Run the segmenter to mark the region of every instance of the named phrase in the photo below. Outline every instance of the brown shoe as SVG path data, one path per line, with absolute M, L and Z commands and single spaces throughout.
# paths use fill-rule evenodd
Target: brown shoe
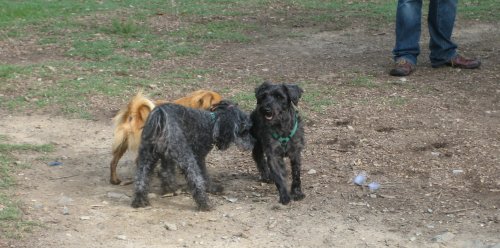
M 460 55 L 457 55 L 451 59 L 445 64 L 452 67 L 453 67 L 465 69 L 475 69 L 480 67 L 481 63 L 478 59 L 469 59 L 464 57 Z
M 416 69 L 414 64 L 405 59 L 400 59 L 396 61 L 395 66 L 390 72 L 390 75 L 395 76 L 407 76 L 409 75 Z

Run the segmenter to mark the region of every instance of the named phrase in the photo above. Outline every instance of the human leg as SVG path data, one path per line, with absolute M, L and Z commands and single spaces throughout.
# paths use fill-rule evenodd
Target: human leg
M 456 55 L 457 45 L 451 40 L 456 15 L 457 5 L 457 0 L 430 0 L 429 7 L 428 22 L 428 26 L 430 37 L 429 47 L 430 51 L 430 57 L 431 63 L 434 67 L 442 65 L 446 63 Z
M 404 58 L 406 60 L 414 65 L 417 63 L 417 57 L 420 52 L 419 42 L 421 29 L 422 0 L 399 0 L 398 3 L 396 17 L 396 37 L 395 46 L 393 50 L 394 60 L 397 61 Z

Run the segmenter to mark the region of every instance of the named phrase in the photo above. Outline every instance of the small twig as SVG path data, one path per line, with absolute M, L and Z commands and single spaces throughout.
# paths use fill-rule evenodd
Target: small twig
M 76 174 L 74 175 L 59 177 L 52 178 L 51 176 L 50 180 L 53 180 L 64 179 L 78 176 L 80 174 Z
M 442 213 L 446 214 L 452 214 L 456 213 L 470 210 L 474 210 L 476 208 L 466 208 L 462 209 L 458 209 L 445 212 Z

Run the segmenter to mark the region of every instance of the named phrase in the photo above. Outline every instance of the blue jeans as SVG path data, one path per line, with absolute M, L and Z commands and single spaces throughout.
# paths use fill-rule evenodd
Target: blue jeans
M 430 0 L 428 16 L 428 27 L 430 35 L 430 41 L 429 45 L 430 53 L 430 61 L 433 66 L 438 66 L 444 64 L 456 55 L 457 45 L 451 39 L 456 13 L 458 0 Z M 422 0 L 398 0 L 396 19 L 396 42 L 393 51 L 394 61 L 403 58 L 414 64 L 417 64 L 417 57 L 420 52 L 419 42 L 420 38 L 421 30 Z

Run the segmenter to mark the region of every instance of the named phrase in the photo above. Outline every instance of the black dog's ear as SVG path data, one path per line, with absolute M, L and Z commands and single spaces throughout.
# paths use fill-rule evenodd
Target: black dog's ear
M 283 85 L 285 88 L 291 101 L 294 105 L 298 105 L 298 102 L 303 92 L 302 88 L 295 84 L 283 84 Z
M 267 81 L 266 81 L 260 85 L 260 86 L 255 89 L 255 97 L 258 98 L 259 98 L 259 97 L 266 89 L 270 87 L 271 83 Z

